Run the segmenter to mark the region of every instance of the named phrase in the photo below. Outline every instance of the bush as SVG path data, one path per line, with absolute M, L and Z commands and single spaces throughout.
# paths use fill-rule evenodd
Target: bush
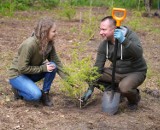
M 60 7 L 60 16 L 65 17 L 69 20 L 73 19 L 74 15 L 75 17 L 76 12 L 75 8 L 72 6 L 71 6 L 69 2 L 64 2 L 59 5 Z
M 80 98 L 82 93 L 88 88 L 88 84 L 86 83 L 91 83 L 95 80 L 100 76 L 98 72 L 96 67 L 92 67 L 91 61 L 91 57 L 89 56 L 82 58 L 80 58 L 80 53 L 82 53 L 81 49 L 77 48 L 77 50 L 73 50 L 71 57 L 72 58 L 70 63 L 69 64 L 65 66 L 64 71 L 68 73 L 70 75 L 67 78 L 67 79 L 61 81 L 62 87 L 61 89 L 65 94 L 73 99 L 78 99 Z
M 13 11 L 20 10 L 36 9 L 38 8 L 39 9 L 46 8 L 46 9 L 55 7 L 56 6 L 59 4 L 59 0 L 7 0 L 3 1 L 5 0 L 0 0 L 0 13 L 2 13 L 4 15 L 11 15 L 15 12 Z
M 64 4 L 64 15 L 69 19 L 71 19 L 75 14 L 74 6 L 103 6 L 111 8 L 114 7 L 126 8 L 130 9 L 133 8 L 144 9 L 144 1 L 134 0 L 0 0 L 0 13 L 3 15 L 13 15 L 14 11 L 16 10 L 20 10 L 37 9 L 50 9 L 59 5 L 61 5 L 60 6 Z M 160 3 L 157 2 L 159 1 L 153 1 L 152 8 L 155 9 L 160 8 Z M 67 6 L 65 5 L 67 2 Z

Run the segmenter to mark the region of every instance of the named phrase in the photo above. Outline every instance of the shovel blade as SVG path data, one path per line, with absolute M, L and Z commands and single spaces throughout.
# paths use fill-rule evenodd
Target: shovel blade
M 116 112 L 118 111 L 118 109 L 120 101 L 120 93 L 118 92 L 108 91 L 104 91 L 102 99 L 102 111 L 108 113 L 109 115 L 113 115 L 117 113 Z

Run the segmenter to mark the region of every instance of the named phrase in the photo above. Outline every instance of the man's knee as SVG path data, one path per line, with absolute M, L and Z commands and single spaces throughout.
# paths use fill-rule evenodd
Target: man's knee
M 119 88 L 121 93 L 129 93 L 130 92 L 132 88 L 130 84 L 126 82 L 124 83 L 119 83 Z

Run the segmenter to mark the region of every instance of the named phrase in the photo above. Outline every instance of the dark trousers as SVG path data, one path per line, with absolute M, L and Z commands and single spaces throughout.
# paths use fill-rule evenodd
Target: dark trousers
M 133 102 L 133 103 L 137 101 L 136 97 L 139 92 L 140 91 L 137 91 L 138 86 L 140 86 L 144 81 L 146 77 L 146 71 L 142 71 L 144 72 L 134 72 L 125 74 L 121 74 L 115 73 L 115 82 L 119 90 L 123 96 L 127 97 L 128 101 Z M 99 86 L 97 85 L 100 84 L 105 86 L 103 87 L 106 87 L 110 85 L 111 85 L 112 79 L 112 70 L 109 68 L 104 68 L 104 70 L 101 77 L 99 79 L 95 84 L 96 84 L 95 87 Z M 93 84 L 92 88 L 94 86 Z

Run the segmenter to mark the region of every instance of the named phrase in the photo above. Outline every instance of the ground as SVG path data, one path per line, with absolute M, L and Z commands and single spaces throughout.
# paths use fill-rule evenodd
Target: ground
M 141 39 L 144 50 L 144 56 L 148 64 L 149 69 L 146 81 L 140 86 L 141 94 L 142 98 L 137 111 L 131 111 L 127 109 L 126 102 L 120 104 L 118 113 L 114 116 L 110 116 L 101 111 L 101 100 L 103 93 L 96 89 L 90 104 L 84 108 L 79 108 L 70 98 L 66 96 L 58 89 L 59 87 L 58 81 L 59 77 L 57 76 L 51 90 L 51 98 L 54 103 L 54 107 L 44 107 L 41 103 L 33 102 L 26 102 L 22 100 L 15 101 L 8 81 L 8 75 L 7 73 L 13 57 L 18 48 L 19 44 L 31 34 L 34 26 L 40 17 L 45 16 L 53 17 L 56 19 L 58 35 L 56 41 L 56 48 L 63 63 L 69 62 L 70 58 L 70 52 L 74 49 L 73 42 L 77 40 L 77 36 L 80 32 L 73 31 L 81 25 L 78 15 L 73 20 L 69 21 L 58 16 L 57 15 L 56 8 L 52 11 L 30 11 L 16 12 L 14 17 L 8 17 L 0 16 L 0 31 L 1 29 L 0 38 L 0 83 L 0 130 L 71 130 L 88 130 L 90 129 L 99 130 L 156 130 L 160 129 L 160 99 L 159 95 L 160 85 L 159 75 L 160 69 L 159 65 L 160 63 L 159 52 L 160 47 L 159 38 L 160 32 L 158 31 L 160 27 L 160 19 L 155 17 L 151 18 L 144 18 L 140 19 L 141 16 L 137 16 L 138 21 L 144 19 L 143 24 L 145 27 L 141 29 L 137 29 L 140 23 L 133 23 L 135 28 L 131 26 L 137 33 Z M 83 55 L 92 55 L 93 62 L 95 60 L 97 48 L 101 39 L 100 39 L 97 29 L 95 36 L 86 45 L 87 51 Z M 110 12 L 105 8 L 94 8 L 92 15 L 96 15 L 97 19 L 102 18 L 106 12 Z M 133 20 L 135 13 L 134 11 L 129 11 L 126 20 L 126 24 Z M 84 12 L 90 10 L 87 8 L 77 8 L 77 15 L 80 13 L 85 14 Z

